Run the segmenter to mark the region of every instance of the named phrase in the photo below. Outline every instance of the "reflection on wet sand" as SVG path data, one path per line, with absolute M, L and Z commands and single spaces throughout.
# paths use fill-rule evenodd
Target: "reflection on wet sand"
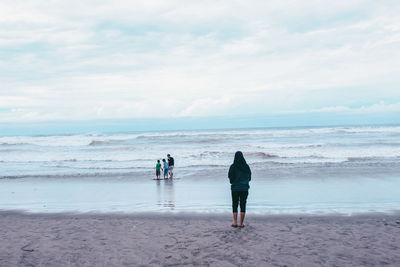
M 170 210 L 174 210 L 175 209 L 174 190 L 173 180 L 169 179 L 165 180 L 158 180 L 157 183 L 157 206 L 166 207 L 166 208 L 170 208 Z

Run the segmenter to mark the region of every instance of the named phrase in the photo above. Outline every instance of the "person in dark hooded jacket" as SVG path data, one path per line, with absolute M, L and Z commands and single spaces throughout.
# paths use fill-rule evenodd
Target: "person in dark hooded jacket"
M 244 227 L 244 221 L 246 209 L 246 203 L 248 195 L 249 185 L 251 178 L 251 172 L 250 168 L 246 162 L 243 155 L 242 151 L 237 151 L 235 154 L 234 161 L 229 170 L 228 175 L 230 181 L 231 187 L 232 202 L 233 216 L 233 222 L 232 227 Z M 238 217 L 238 206 L 240 202 L 240 224 L 237 223 Z

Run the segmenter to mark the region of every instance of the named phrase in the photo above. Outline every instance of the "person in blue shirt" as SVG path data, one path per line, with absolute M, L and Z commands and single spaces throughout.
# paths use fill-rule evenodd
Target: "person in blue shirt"
M 165 159 L 162 159 L 163 163 L 163 167 L 164 179 L 168 179 L 168 164 Z

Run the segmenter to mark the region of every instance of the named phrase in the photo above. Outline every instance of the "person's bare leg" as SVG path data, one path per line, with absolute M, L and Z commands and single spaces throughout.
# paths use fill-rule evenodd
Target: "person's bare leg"
M 234 219 L 232 226 L 237 226 L 238 224 L 237 225 L 238 213 L 237 212 L 233 212 L 233 221 Z
M 243 227 L 244 226 L 243 221 L 244 223 L 245 213 L 246 212 L 240 212 L 240 227 Z

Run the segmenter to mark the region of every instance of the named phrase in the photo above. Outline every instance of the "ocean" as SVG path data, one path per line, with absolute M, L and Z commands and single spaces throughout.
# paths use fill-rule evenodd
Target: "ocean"
M 229 211 L 230 200 L 227 172 L 236 151 L 242 151 L 253 172 L 252 191 L 253 205 L 249 196 L 249 210 L 259 213 L 268 212 L 344 212 L 397 210 L 400 206 L 399 190 L 400 180 L 400 126 L 365 126 L 347 127 L 309 127 L 186 131 L 103 133 L 90 133 L 70 135 L 0 136 L 0 184 L 2 197 L 0 209 L 19 209 L 41 211 L 157 211 L 170 210 L 185 211 Z M 173 185 L 154 181 L 156 160 L 165 158 L 169 152 L 175 159 L 175 178 Z M 106 192 L 113 200 L 101 202 L 101 195 L 94 197 L 91 192 L 114 187 L 114 191 Z M 61 188 L 81 201 L 74 202 L 67 198 L 61 201 L 53 191 L 62 192 Z M 46 196 L 32 194 L 33 184 L 50 191 Z M 167 205 L 171 189 L 180 197 L 173 197 L 175 205 Z M 129 192 L 142 195 L 140 205 L 131 197 Z M 202 191 L 198 188 L 202 188 L 211 194 L 205 202 Z M 41 205 L 46 201 L 56 203 L 52 209 L 47 205 Z M 77 186 L 86 190 L 76 191 Z M 139 192 L 146 191 L 148 197 Z M 14 195 L 20 190 L 20 197 Z

